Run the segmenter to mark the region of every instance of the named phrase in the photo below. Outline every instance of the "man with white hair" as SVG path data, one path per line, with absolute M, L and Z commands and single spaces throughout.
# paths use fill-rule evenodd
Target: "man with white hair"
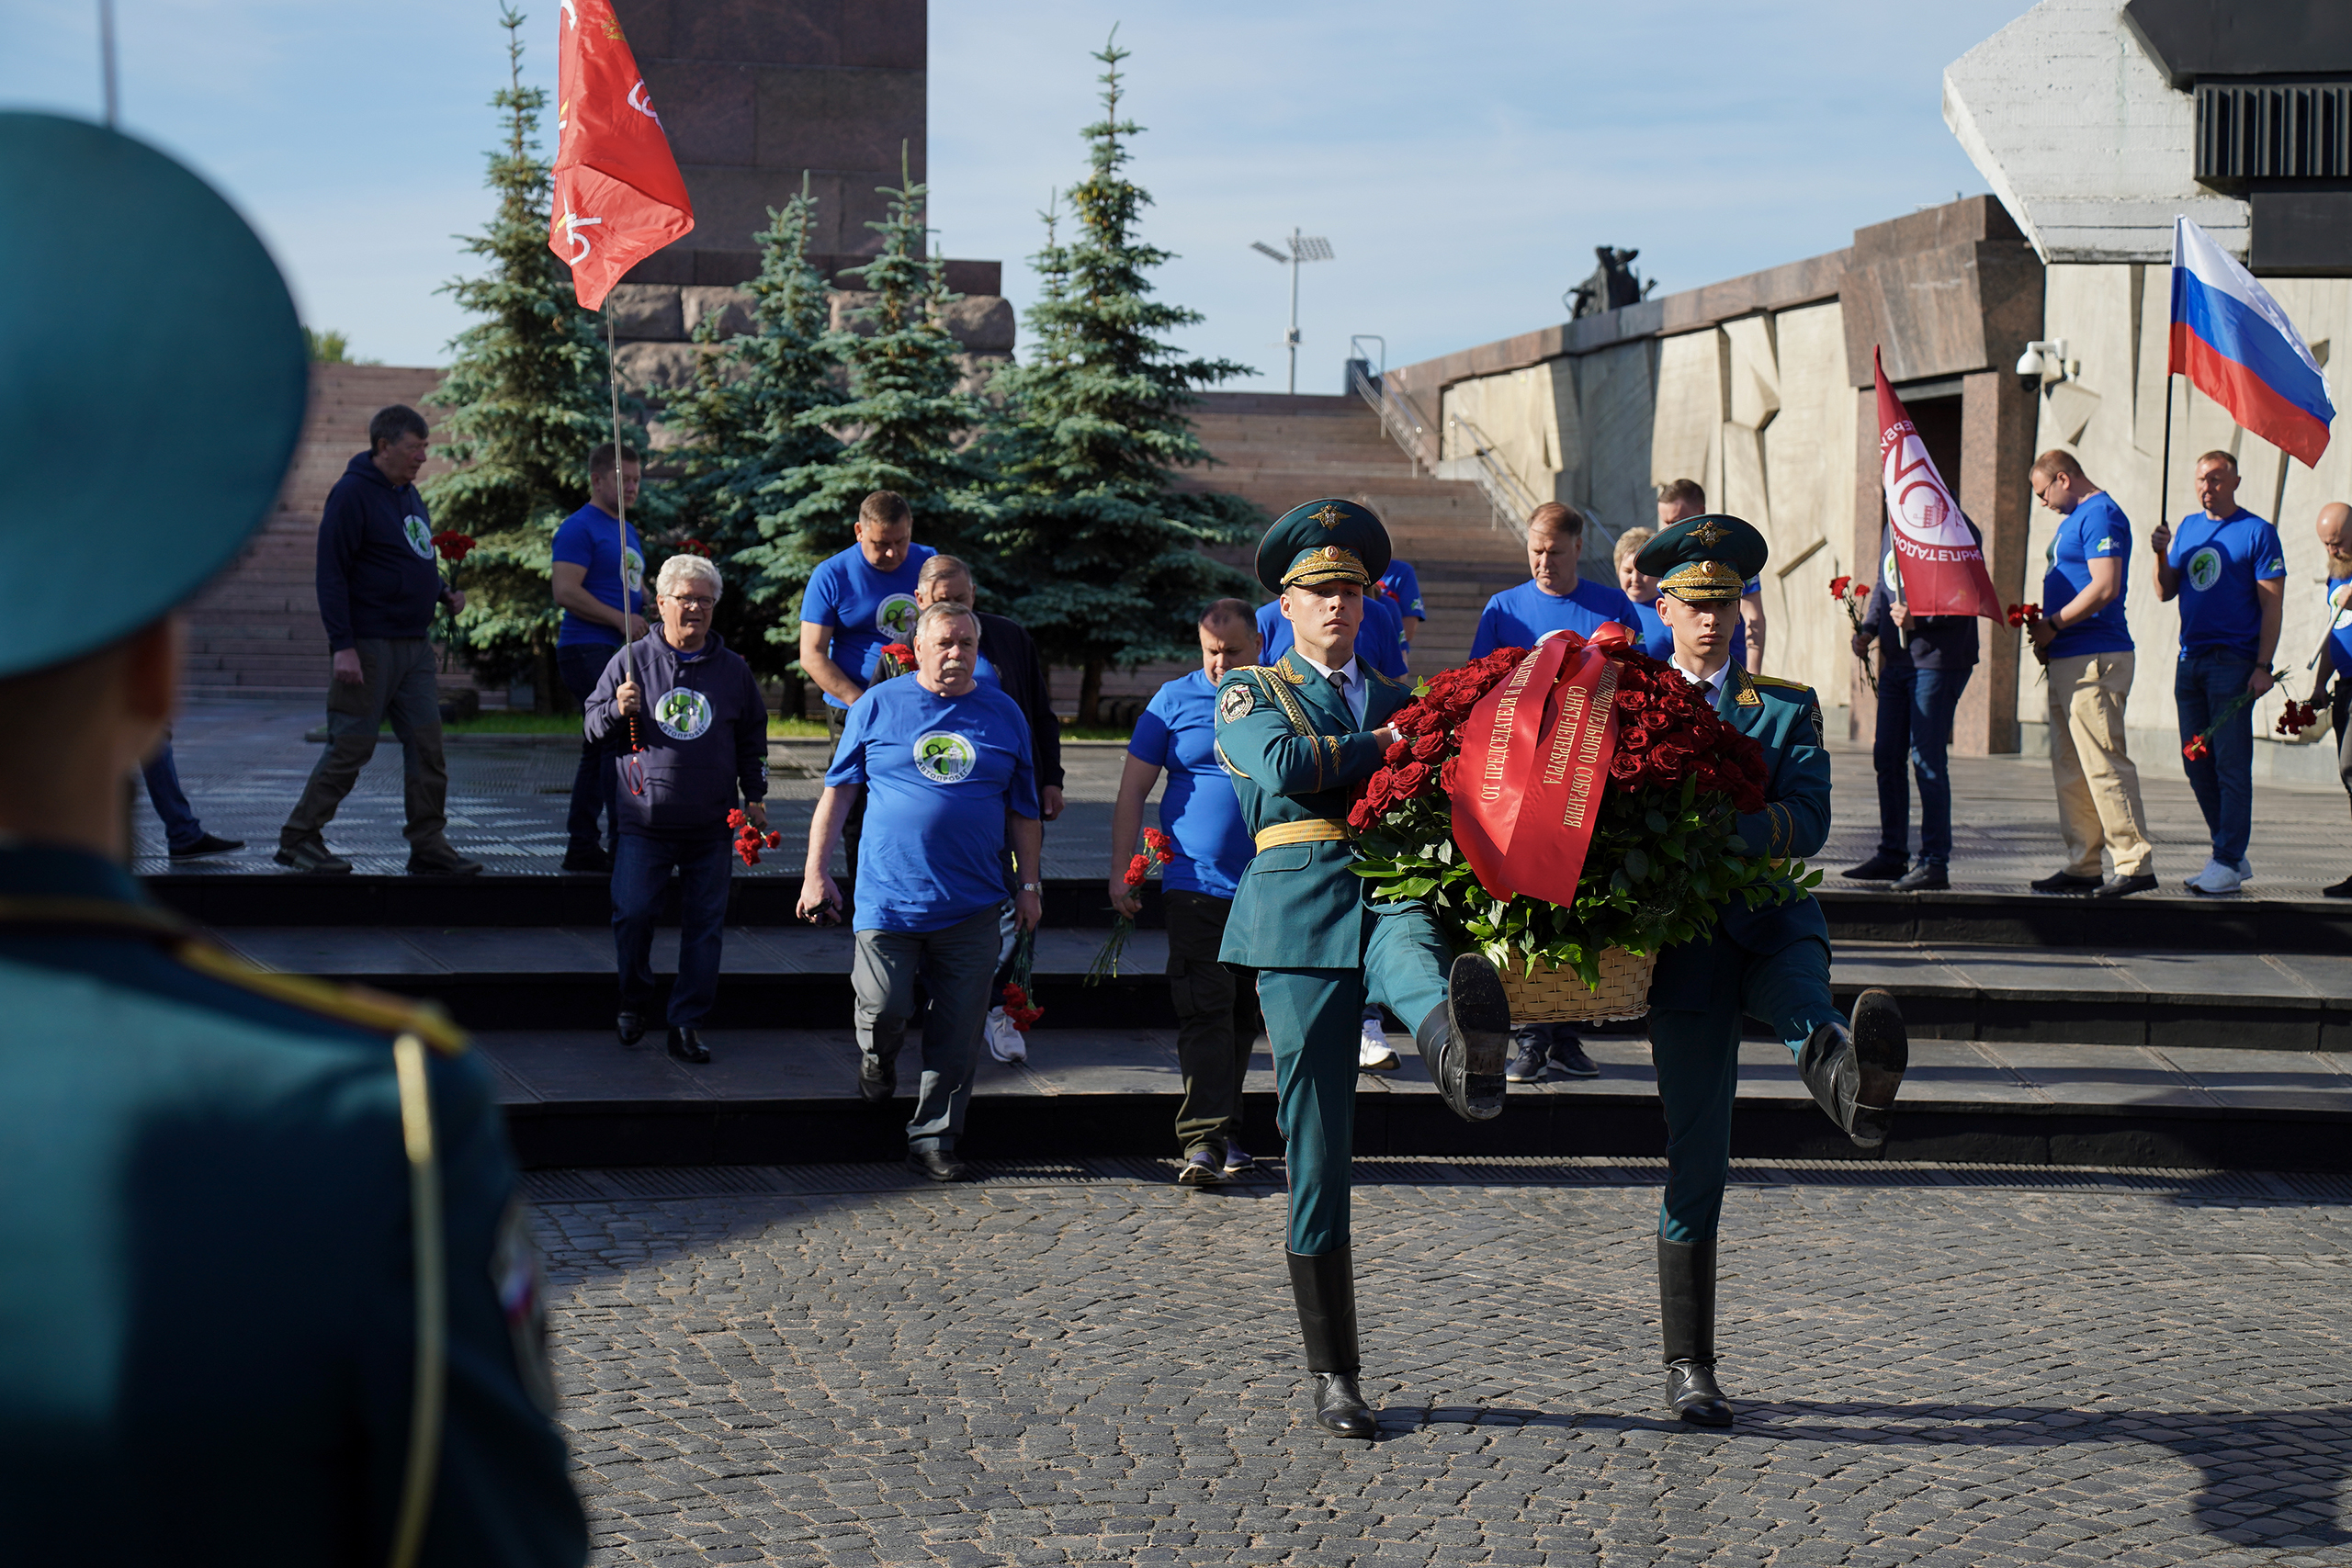
M 1022 931 L 1035 931 L 1040 917 L 1042 828 L 1028 725 L 1012 696 L 978 676 L 979 628 L 975 611 L 946 599 L 922 609 L 911 636 L 915 671 L 872 684 L 851 708 L 811 822 L 798 915 L 831 924 L 843 902 L 828 868 L 852 807 L 872 791 L 856 883 L 854 1021 L 860 1054 L 859 1089 L 869 1103 L 887 1103 L 897 1089 L 896 1063 L 912 1014 L 918 976 L 930 1001 L 922 1030 L 923 1066 L 908 1130 L 910 1168 L 938 1181 L 959 1180 L 966 1170 L 954 1155 L 970 1098 L 999 952 L 998 912 L 1005 896 L 1002 866 L 1009 847 L 1016 863 L 1015 920 Z
M 668 1051 L 677 1060 L 699 1065 L 711 1059 L 696 1031 L 716 998 L 732 848 L 727 818 L 741 794 L 746 817 L 758 829 L 766 829 L 766 709 L 750 666 L 710 629 L 723 581 L 711 561 L 682 553 L 664 561 L 655 581 L 660 621 L 635 645 L 616 653 L 585 705 L 585 734 L 619 751 L 618 844 L 610 883 L 620 985 L 616 1031 L 624 1047 L 641 1039 L 655 993 L 650 952 L 655 916 L 673 867 L 678 873 L 681 936 L 678 974 L 668 1001 Z

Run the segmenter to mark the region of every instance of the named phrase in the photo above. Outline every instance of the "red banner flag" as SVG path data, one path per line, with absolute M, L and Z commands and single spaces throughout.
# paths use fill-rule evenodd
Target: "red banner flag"
M 1873 363 L 1879 416 L 1883 483 L 1904 603 L 1917 615 L 1982 616 L 2002 624 L 2007 613 L 1990 579 L 1981 543 L 1928 454 L 1905 407 L 1886 379 L 1874 347 Z
M 1547 637 L 1475 705 L 1460 728 L 1461 750 L 1451 796 L 1455 840 L 1485 890 L 1500 900 L 1521 894 L 1562 906 L 1573 905 L 1614 751 L 1616 666 L 1604 650 L 1631 643 L 1632 633 L 1611 624 L 1600 628 L 1589 642 L 1571 631 Z
M 598 310 L 610 289 L 635 263 L 690 231 L 695 224 L 685 186 L 610 0 L 560 0 L 558 152 L 554 165 L 549 247 L 572 268 L 577 298 L 584 309 Z

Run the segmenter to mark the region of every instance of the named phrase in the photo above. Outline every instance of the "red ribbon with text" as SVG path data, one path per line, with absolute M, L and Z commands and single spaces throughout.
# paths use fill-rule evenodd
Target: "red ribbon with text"
M 1606 650 L 1632 644 L 1633 633 L 1611 623 L 1589 640 L 1570 631 L 1555 635 L 1529 652 L 1510 677 L 1481 697 L 1461 727 L 1460 760 L 1450 794 L 1455 840 L 1484 888 L 1499 900 L 1521 894 L 1563 906 L 1573 904 L 1615 748 L 1616 668 Z

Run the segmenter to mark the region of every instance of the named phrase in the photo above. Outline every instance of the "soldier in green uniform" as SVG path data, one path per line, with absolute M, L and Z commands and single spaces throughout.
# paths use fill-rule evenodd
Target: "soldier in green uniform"
M 127 874 L 126 781 L 165 732 L 183 641 L 174 609 L 230 560 L 270 509 L 301 424 L 306 353 L 289 295 L 262 245 L 227 203 L 183 167 L 132 139 L 51 115 L 0 114 L 0 202 L 17 235 L 0 268 L 0 421 L 13 449 L 0 468 L 0 538 L 17 591 L 0 625 L 0 719 L 11 757 L 0 784 L 0 1496 L 11 1560 L 28 1563 L 223 1565 L 577 1565 L 586 1559 L 586 1527 L 553 1423 L 537 1269 L 488 1070 L 449 1025 L 404 1003 L 254 971 L 147 901 Z
M 1363 1007 L 1370 999 L 1414 1026 L 1421 1055 L 1448 1106 L 1469 1120 L 1489 1119 L 1501 1109 L 1510 1015 L 1499 976 L 1482 956 L 1451 957 L 1423 904 L 1370 904 L 1345 821 L 1354 787 L 1376 772 L 1397 735 L 1386 720 L 1411 699 L 1410 683 L 1372 671 L 1353 652 L 1365 585 L 1378 581 L 1391 560 L 1386 529 L 1370 510 L 1344 500 L 1316 500 L 1285 513 L 1261 541 L 1256 570 L 1293 627 L 1294 646 L 1274 664 L 1230 671 L 1217 688 L 1216 753 L 1233 781 L 1256 850 L 1240 880 L 1219 953 L 1223 962 L 1257 970 L 1259 998 L 1273 1053 L 1291 1194 L 1287 1256 L 1320 1426 L 1341 1436 L 1372 1437 L 1376 1426 L 1361 1395 L 1349 1216 L 1353 1107 Z
M 1864 991 L 1849 1022 L 1830 998 L 1828 928 L 1810 893 L 1758 908 L 1727 901 L 1710 938 L 1668 949 L 1659 957 L 1650 994 L 1649 1033 L 1668 1130 L 1668 1173 L 1657 1245 L 1669 1407 L 1686 1422 L 1724 1427 L 1734 1420 L 1713 1376 L 1717 1232 L 1728 1168 L 1742 1015 L 1758 1019 L 1787 1043 L 1815 1100 L 1860 1147 L 1882 1145 L 1908 1056 L 1905 1026 L 1894 998 L 1883 990 Z M 1659 579 L 1658 611 L 1674 636 L 1671 661 L 1686 679 L 1710 688 L 1718 715 L 1762 745 L 1769 777 L 1763 808 L 1739 818 L 1736 830 L 1752 852 L 1777 861 L 1818 853 L 1830 824 L 1830 767 L 1818 698 L 1802 683 L 1745 672 L 1729 660 L 1743 586 L 1765 566 L 1769 548 L 1760 533 L 1737 517 L 1705 513 L 1660 532 L 1636 557 L 1636 570 Z

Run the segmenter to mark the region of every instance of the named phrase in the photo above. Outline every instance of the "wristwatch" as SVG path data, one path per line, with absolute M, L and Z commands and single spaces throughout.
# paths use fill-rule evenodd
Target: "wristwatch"
M 1042 892 L 1042 883 L 1031 882 L 1019 884 L 1019 890 L 1024 892 Z

